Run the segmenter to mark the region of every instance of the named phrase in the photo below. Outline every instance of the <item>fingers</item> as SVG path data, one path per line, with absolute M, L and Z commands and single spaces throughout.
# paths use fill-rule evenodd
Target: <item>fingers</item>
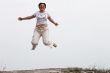
M 19 21 L 23 20 L 20 16 L 18 19 Z
M 57 26 L 60 24 L 56 23 L 54 24 Z

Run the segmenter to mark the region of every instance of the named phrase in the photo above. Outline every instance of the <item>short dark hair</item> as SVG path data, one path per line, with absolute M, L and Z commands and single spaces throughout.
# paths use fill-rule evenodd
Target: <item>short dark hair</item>
M 41 4 L 44 4 L 46 9 L 46 3 L 39 3 L 38 6 L 39 8 Z

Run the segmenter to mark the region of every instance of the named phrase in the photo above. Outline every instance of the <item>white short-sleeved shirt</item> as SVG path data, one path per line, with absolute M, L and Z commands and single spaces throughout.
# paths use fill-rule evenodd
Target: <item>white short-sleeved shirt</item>
M 46 11 L 42 13 L 43 12 L 38 11 L 34 13 L 34 15 L 36 18 L 36 25 L 45 24 L 47 24 L 47 20 L 50 15 L 49 15 L 47 11 L 46 13 Z

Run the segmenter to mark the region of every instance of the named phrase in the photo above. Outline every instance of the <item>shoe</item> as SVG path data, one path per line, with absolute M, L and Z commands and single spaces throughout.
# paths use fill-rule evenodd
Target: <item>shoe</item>
M 37 45 L 33 45 L 32 50 L 35 50 L 36 46 Z
M 53 45 L 56 49 L 57 45 L 54 43 L 53 44 Z

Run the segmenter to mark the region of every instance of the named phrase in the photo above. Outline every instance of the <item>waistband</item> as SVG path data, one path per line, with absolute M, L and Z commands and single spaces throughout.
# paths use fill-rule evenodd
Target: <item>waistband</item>
M 40 27 L 35 27 L 35 30 L 39 32 L 42 32 L 48 30 L 48 27 L 38 28 Z

